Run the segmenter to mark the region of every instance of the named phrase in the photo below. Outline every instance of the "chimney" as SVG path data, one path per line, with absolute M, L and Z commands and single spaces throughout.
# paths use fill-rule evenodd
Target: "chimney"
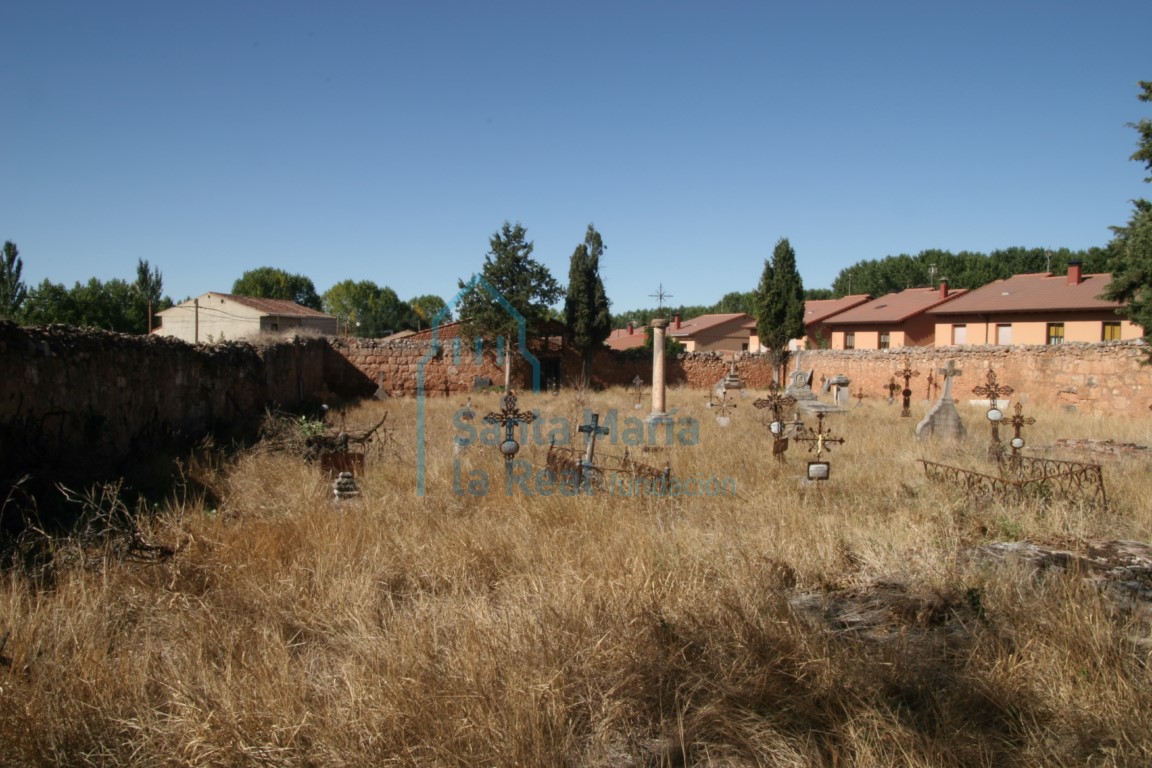
M 681 315 L 677 312 L 673 317 L 673 328 L 678 331 L 681 327 Z
M 947 298 L 949 294 L 949 290 L 948 281 L 945 277 L 940 280 L 939 291 L 940 298 Z
M 1068 280 L 1068 285 L 1079 285 L 1082 281 L 1082 261 L 1070 261 L 1068 264 L 1068 270 L 1067 274 Z
M 634 323 L 630 321 L 627 325 L 627 334 L 630 336 L 634 334 Z

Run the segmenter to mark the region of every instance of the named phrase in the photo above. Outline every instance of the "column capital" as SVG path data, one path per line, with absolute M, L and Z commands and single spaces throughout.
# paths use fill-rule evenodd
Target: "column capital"
M 655 329 L 662 329 L 667 328 L 669 324 L 669 320 L 665 318 L 655 318 L 650 321 L 650 326 Z

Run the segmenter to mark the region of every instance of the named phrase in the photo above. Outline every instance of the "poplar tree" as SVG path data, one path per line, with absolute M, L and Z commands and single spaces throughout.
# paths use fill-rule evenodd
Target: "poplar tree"
M 599 261 L 605 249 L 601 236 L 590 223 L 583 243 L 577 246 L 571 257 L 564 313 L 569 340 L 582 354 L 581 380 L 586 383 L 589 379 L 592 360 L 595 352 L 609 336 L 612 330 L 610 304 L 599 271 Z
M 12 241 L 5 241 L 0 259 L 0 319 L 16 321 L 27 296 L 27 289 L 21 278 L 22 272 L 22 264 L 17 247 Z

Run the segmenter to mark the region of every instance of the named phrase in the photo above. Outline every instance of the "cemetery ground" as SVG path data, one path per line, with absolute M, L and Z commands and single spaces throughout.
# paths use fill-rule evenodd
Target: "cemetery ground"
M 388 413 L 387 430 L 368 446 L 357 497 L 335 502 L 330 477 L 292 453 L 258 445 L 222 461 L 203 451 L 184 465 L 185 484 L 154 510 L 127 509 L 114 486 L 89 494 L 90 510 L 106 529 L 51 542 L 50 555 L 8 568 L 0 595 L 0 765 L 822 766 L 948 766 L 1147 765 L 1152 763 L 1149 566 L 1139 542 L 1152 542 L 1152 460 L 1140 448 L 1068 454 L 1061 439 L 1110 440 L 1103 447 L 1152 442 L 1148 412 L 1104 417 L 1030 409 L 1026 452 L 1103 463 L 1108 508 L 1045 496 L 1003 501 L 967 498 L 962 488 L 927 480 L 919 458 L 988 472 L 988 421 L 964 401 L 973 382 L 959 379 L 956 398 L 969 435 L 961 443 L 917 441 L 912 430 L 930 406 L 915 398 L 909 419 L 877 393 L 824 421 L 843 443 L 828 446 L 829 481 L 803 483 L 809 444 L 792 443 L 783 463 L 773 460 L 765 413 L 751 406 L 761 392 L 730 393 L 730 426 L 718 426 L 706 392 L 670 388 L 667 407 L 698 421 L 698 441 L 658 438 L 659 452 L 629 454 L 678 478 L 734 480 L 691 494 L 562 493 L 545 483 L 504 490 L 505 461 L 494 445 L 456 445 L 501 405 L 497 394 L 475 394 L 469 421 L 463 396 L 426 401 L 425 494 L 417 495 L 417 402 L 408 398 L 332 409 L 328 422 L 368 428 Z M 516 459 L 534 470 L 545 468 L 550 426 L 566 420 L 578 447 L 585 406 L 622 436 L 636 410 L 634 392 L 522 394 L 519 407 L 538 411 L 543 441 L 526 433 Z M 606 462 L 625 449 L 611 434 L 598 438 L 596 457 Z

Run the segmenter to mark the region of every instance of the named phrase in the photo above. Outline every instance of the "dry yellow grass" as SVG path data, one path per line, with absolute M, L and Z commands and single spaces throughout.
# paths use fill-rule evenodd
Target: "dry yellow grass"
M 205 475 L 220 503 L 175 500 L 144 524 L 144 539 L 179 550 L 163 563 L 138 563 L 111 551 L 59 558 L 52 584 L 38 584 L 24 572 L 7 573 L 0 596 L 0 635 L 10 630 L 0 674 L 0 765 L 811 766 L 1147 765 L 1152 762 L 1149 627 L 1075 575 L 1038 575 L 1021 566 L 996 567 L 964 555 L 981 543 L 1023 538 L 1071 545 L 1093 537 L 1152 541 L 1150 459 L 1139 455 L 1107 460 L 1108 512 L 1062 503 L 970 504 L 954 488 L 927 483 L 917 458 L 984 468 L 988 429 L 981 411 L 962 409 L 970 435 L 963 444 L 918 443 L 911 432 L 927 405 L 916 402 L 911 420 L 877 399 L 826 421 L 846 442 L 831 449 L 832 481 L 816 488 L 799 482 L 808 453 L 794 444 L 784 465 L 774 463 L 753 395 L 739 399 L 728 429 L 718 427 L 701 391 L 670 390 L 669 405 L 699 420 L 699 442 L 642 458 L 671 463 L 674 475 L 733 480 L 734 494 L 678 498 L 504 494 L 503 460 L 493 446 L 452 449 L 463 399 L 427 401 L 426 494 L 416 495 L 416 402 L 369 403 L 344 413 L 348 426 L 375 423 L 387 408 L 392 440 L 372 447 L 358 500 L 334 504 L 328 479 L 291 456 L 252 452 Z M 1148 421 L 1035 411 L 1029 445 L 1048 445 L 1063 437 L 1094 437 L 1148 444 Z M 524 396 L 520 404 L 579 425 L 581 406 L 569 394 Z M 634 417 L 631 394 L 587 393 L 586 407 Z M 488 494 L 455 493 L 456 478 L 488 476 Z M 547 447 L 529 440 L 518 458 L 543 469 Z M 496 394 L 472 399 L 477 418 L 499 406 Z M 602 438 L 602 453 L 623 452 Z

